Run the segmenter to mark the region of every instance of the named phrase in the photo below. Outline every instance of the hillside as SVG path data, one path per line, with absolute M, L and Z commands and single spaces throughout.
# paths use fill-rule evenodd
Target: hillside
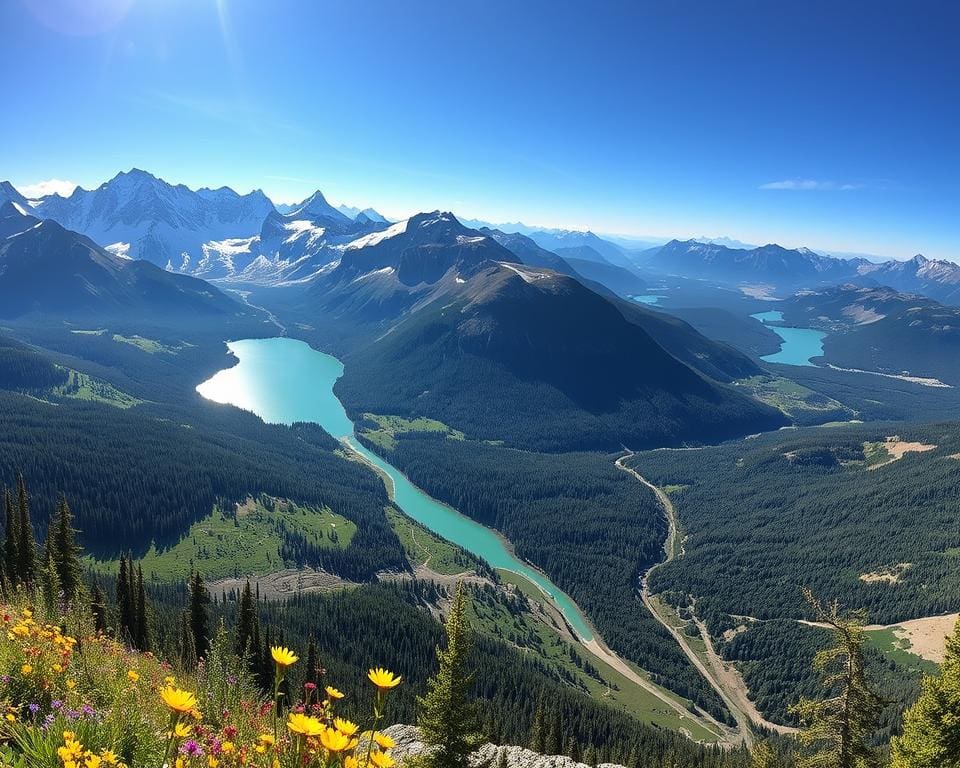
M 143 321 L 166 321 L 177 324 L 192 321 L 228 320 L 233 317 L 254 318 L 255 314 L 203 281 L 169 273 L 148 262 L 132 260 L 106 251 L 87 238 L 50 221 L 42 221 L 22 213 L 10 202 L 0 207 L 0 232 L 5 237 L 0 245 L 0 270 L 4 278 L 0 285 L 0 317 L 15 318 L 29 315 L 47 320 L 54 318 L 95 319 L 135 315 Z
M 717 439 L 782 425 L 781 415 L 704 378 L 665 352 L 642 328 L 628 321 L 610 302 L 568 277 L 495 264 L 478 268 L 449 299 L 434 302 L 397 324 L 389 334 L 347 357 L 345 376 L 337 383 L 337 392 L 352 411 L 431 416 L 480 439 L 505 440 L 513 446 L 553 450 L 616 448 L 623 444 L 646 445 Z

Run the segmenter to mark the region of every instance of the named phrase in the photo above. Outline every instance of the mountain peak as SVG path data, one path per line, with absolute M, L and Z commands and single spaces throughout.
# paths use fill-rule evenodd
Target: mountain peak
M 313 194 L 306 199 L 292 211 L 287 216 L 292 219 L 306 219 L 315 220 L 321 218 L 329 218 L 338 221 L 348 221 L 351 219 L 329 204 L 322 192 L 317 189 Z

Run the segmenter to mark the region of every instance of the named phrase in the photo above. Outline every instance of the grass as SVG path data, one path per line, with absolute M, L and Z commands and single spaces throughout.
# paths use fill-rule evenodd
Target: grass
M 463 549 L 435 535 L 427 529 L 402 513 L 392 506 L 386 506 L 385 511 L 388 521 L 398 537 L 409 561 L 414 564 L 425 565 L 439 574 L 454 575 L 470 570 L 479 571 L 479 562 Z
M 792 418 L 806 422 L 830 414 L 832 421 L 836 421 L 835 416 L 852 413 L 848 408 L 838 401 L 825 396 L 794 381 L 779 376 L 759 375 L 739 380 L 736 384 L 749 390 L 753 397 L 780 410 Z
M 888 463 L 892 458 L 884 442 L 865 442 L 863 449 L 865 460 L 866 467 Z
M 292 502 L 264 497 L 256 500 L 250 499 L 234 511 L 225 511 L 216 506 L 210 516 L 194 524 L 180 541 L 169 549 L 159 550 L 152 546 L 140 561 L 146 578 L 157 581 L 181 581 L 195 569 L 208 579 L 260 575 L 280 570 L 293 564 L 284 561 L 279 552 L 287 535 L 298 534 L 314 545 L 323 548 L 347 548 L 356 532 L 356 524 L 330 510 L 298 505 Z M 118 566 L 118 561 L 90 562 L 95 569 L 114 573 Z
M 690 486 L 688 484 L 667 484 L 661 489 L 668 495 L 675 494 L 681 492 Z
M 928 674 L 936 674 L 939 666 L 934 662 L 923 658 L 909 651 L 911 645 L 908 639 L 898 637 L 894 628 L 885 628 L 864 633 L 866 642 L 879 650 L 888 658 L 899 665 L 913 672 Z
M 489 592 L 471 601 L 471 625 L 477 631 L 510 643 L 525 653 L 534 655 L 555 675 L 595 699 L 647 723 L 673 730 L 685 730 L 696 740 L 715 742 L 718 736 L 702 726 L 692 717 L 681 717 L 674 709 L 615 670 L 557 633 L 554 629 L 525 611 L 519 611 L 501 596 L 492 600 Z M 514 584 L 527 597 L 540 602 L 544 597 L 532 584 L 515 574 L 500 570 L 499 574 L 504 582 Z M 665 694 L 682 705 L 689 706 L 690 702 L 664 689 Z M 649 675 L 644 671 L 633 667 L 637 673 L 648 679 Z
M 389 452 L 396 448 L 396 436 L 407 433 L 438 433 L 445 434 L 449 439 L 464 440 L 464 434 L 439 421 L 427 418 L 406 419 L 398 416 L 381 415 L 369 413 L 364 413 L 362 422 L 364 426 L 362 433 L 363 437 L 374 443 L 383 450 Z
M 58 396 L 100 403 L 126 409 L 144 402 L 102 381 L 94 378 L 84 373 L 69 369 L 67 383 L 51 389 L 51 394 Z
M 127 344 L 138 348 L 150 354 L 158 354 L 162 353 L 167 354 L 174 355 L 178 353 L 180 347 L 172 347 L 155 340 L 137 335 L 127 337 L 119 334 L 114 334 L 112 338 L 115 342 Z

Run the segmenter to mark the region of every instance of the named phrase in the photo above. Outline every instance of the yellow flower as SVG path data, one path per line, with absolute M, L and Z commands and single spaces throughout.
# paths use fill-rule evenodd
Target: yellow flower
M 84 760 L 84 764 L 85 768 L 99 768 L 102 762 L 100 757 L 96 755 L 92 754 L 88 754 Z
M 344 768 L 359 768 L 360 763 L 358 758 L 352 755 L 347 755 L 344 760 Z
M 387 734 L 376 732 L 373 736 L 374 741 L 380 748 L 385 750 L 394 748 L 396 746 L 396 742 Z
M 173 686 L 175 683 L 175 677 L 172 676 L 168 676 L 164 678 L 164 682 L 166 686 Z
M 348 720 L 339 717 L 334 719 L 334 725 L 337 730 L 347 736 L 352 736 L 356 734 L 359 729 L 358 725 Z
M 68 690 L 73 690 L 76 686 L 76 681 L 72 679 L 70 679 L 66 681 L 66 686 Z
M 392 757 L 383 752 L 375 751 L 370 754 L 370 762 L 377 768 L 393 768 L 395 762 Z
M 13 713 L 8 713 L 4 716 L 7 721 L 12 723 L 16 721 L 16 717 Z
M 194 709 L 197 703 L 194 694 L 171 686 L 168 686 L 160 690 L 161 697 L 168 708 L 175 712 L 182 713 L 187 713 Z
M 113 751 L 108 749 L 102 750 L 100 755 L 104 763 L 111 765 L 116 765 L 118 761 L 116 755 Z
M 317 718 L 300 713 L 291 713 L 289 716 L 287 726 L 290 731 L 297 734 L 309 737 L 315 737 L 322 734 L 325 730 L 323 725 Z
M 29 664 L 24 664 L 21 668 L 21 674 L 25 676 L 29 675 L 33 672 L 33 667 Z
M 209 768 L 216 768 L 219 764 L 219 760 L 215 756 L 211 755 L 208 758 L 208 764 Z
M 175 727 L 173 733 L 174 736 L 179 739 L 184 739 L 190 736 L 192 730 L 192 726 L 178 722 Z
M 58 673 L 62 672 L 63 668 L 60 664 L 56 663 L 54 664 L 53 664 L 51 668 L 53 672 Z
M 331 686 L 327 686 L 325 689 L 327 696 L 332 700 L 338 700 L 344 698 L 344 694 L 337 689 Z
M 258 737 L 258 741 L 262 744 L 269 746 L 273 746 L 275 744 L 275 740 L 273 735 L 268 733 L 264 733 Z
M 331 752 L 341 752 L 356 746 L 357 740 L 332 728 L 325 728 L 319 733 L 321 745 Z
M 221 745 L 221 751 L 225 754 L 232 754 L 235 750 L 235 746 L 233 742 L 229 741 L 224 741 Z
M 271 649 L 271 654 L 274 661 L 278 667 L 285 668 L 290 666 L 297 662 L 298 658 L 292 651 L 285 647 L 273 646 Z
M 379 689 L 383 691 L 391 689 L 400 684 L 402 678 L 385 669 L 379 668 L 369 670 L 368 675 L 369 680 Z
M 129 670 L 127 673 L 127 677 L 129 681 L 133 682 L 137 682 L 140 677 L 138 673 L 134 670 Z

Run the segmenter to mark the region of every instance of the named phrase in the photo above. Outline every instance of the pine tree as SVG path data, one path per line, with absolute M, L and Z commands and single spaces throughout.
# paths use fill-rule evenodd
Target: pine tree
M 564 753 L 575 762 L 581 762 L 581 754 L 579 744 L 574 736 L 572 734 L 568 739 L 565 746 Z
M 125 555 L 121 555 L 116 590 L 116 598 L 119 614 L 117 630 L 120 638 L 132 644 L 135 640 L 135 616 L 134 597 L 132 593 L 130 573 L 133 566 Z
M 13 499 L 9 489 L 4 488 L 5 524 L 4 565 L 5 574 L 12 584 L 20 583 L 20 576 L 18 550 L 19 535 L 17 514 L 13 503 Z
M 466 592 L 463 584 L 459 583 L 445 627 L 446 649 L 437 648 L 439 671 L 427 683 L 428 691 L 425 697 L 418 697 L 419 711 L 418 723 L 424 742 L 437 748 L 426 758 L 429 768 L 465 768 L 468 756 L 475 745 L 473 730 L 474 714 L 469 692 L 473 676 L 466 668 L 470 645 L 469 629 L 466 617 Z
M 251 653 L 256 615 L 250 583 L 248 579 L 242 592 L 238 607 L 235 651 L 237 655 L 242 657 Z
M 772 747 L 765 741 L 760 741 L 754 747 L 750 764 L 751 768 L 779 768 L 780 763 Z
M 804 596 L 816 614 L 817 620 L 828 625 L 833 630 L 835 645 L 818 653 L 814 662 L 822 677 L 823 688 L 832 694 L 821 700 L 803 699 L 791 709 L 804 725 L 798 739 L 811 750 L 797 759 L 797 768 L 864 768 L 877 764 L 877 754 L 867 743 L 875 729 L 885 701 L 870 688 L 865 676 L 863 654 L 863 635 L 864 617 L 858 613 L 843 615 L 836 600 L 825 608 L 810 590 L 804 590 Z
M 546 752 L 546 733 L 547 727 L 545 721 L 545 715 L 543 703 L 541 700 L 537 706 L 531 726 L 529 744 L 529 748 L 533 751 L 542 754 Z
M 33 581 L 36 569 L 36 546 L 29 509 L 29 498 L 22 473 L 17 478 L 17 508 L 18 518 L 17 522 L 18 540 L 17 545 L 18 575 L 21 582 L 28 583 Z
M 198 658 L 204 658 L 209 644 L 209 609 L 210 597 L 199 572 L 195 572 L 191 580 L 190 589 L 190 602 L 189 606 L 191 630 L 193 634 L 195 651 Z
M 136 646 L 141 651 L 149 651 L 151 644 L 151 637 L 149 625 L 149 615 L 148 606 L 143 579 L 142 566 L 138 563 L 136 581 L 135 619 L 136 631 Z
M 94 625 L 95 631 L 105 633 L 107 630 L 107 621 L 105 597 L 98 581 L 94 580 L 91 597 L 91 610 L 94 621 Z
M 307 657 L 307 662 L 305 670 L 305 683 L 311 683 L 315 685 L 319 685 L 319 667 L 315 638 L 311 635 L 308 646 Z
M 59 607 L 61 592 L 61 587 L 58 576 L 56 565 L 51 554 L 48 550 L 44 565 L 40 572 L 41 588 L 43 601 L 48 617 L 54 618 L 60 614 Z
M 191 624 L 191 620 L 189 612 L 185 611 L 181 613 L 178 625 L 178 639 L 177 644 L 181 667 L 189 672 L 196 669 L 198 661 L 194 636 Z
M 957 768 L 960 764 L 960 620 L 946 641 L 945 656 L 938 675 L 924 675 L 921 694 L 912 707 L 904 713 L 902 735 L 892 740 L 892 768 Z
M 598 764 L 597 751 L 593 744 L 589 744 L 585 752 L 583 758 L 584 763 L 589 766 L 594 766 Z M 672 762 L 666 762 L 665 765 L 672 765 Z
M 545 753 L 549 755 L 558 755 L 562 754 L 563 747 L 562 738 L 562 726 L 560 720 L 560 713 L 555 709 L 552 714 L 550 725 L 547 734 Z
M 76 542 L 76 533 L 72 524 L 72 514 L 65 497 L 61 496 L 58 503 L 56 512 L 50 523 L 46 547 L 50 552 L 57 570 L 58 576 L 65 600 L 72 601 L 76 596 L 82 584 L 82 569 L 80 561 L 80 548 Z

